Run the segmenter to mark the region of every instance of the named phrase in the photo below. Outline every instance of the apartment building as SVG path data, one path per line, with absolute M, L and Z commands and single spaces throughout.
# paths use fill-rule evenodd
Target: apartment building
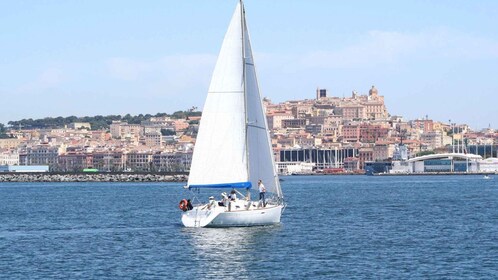
M 46 165 L 50 166 L 50 169 L 56 168 L 58 164 L 58 156 L 66 152 L 66 146 L 63 144 L 59 145 L 42 144 L 30 147 L 27 147 L 24 153 L 20 152 L 20 165 Z
M 110 131 L 113 138 L 139 138 L 144 135 L 144 130 L 143 126 L 136 124 L 129 124 L 125 122 L 116 121 L 112 121 L 114 122 L 110 125 Z
M 0 149 L 0 165 L 19 165 L 19 153 L 15 150 L 4 150 Z
M 19 147 L 22 142 L 22 140 L 17 138 L 9 138 L 5 139 L 0 139 L 0 149 L 14 149 Z

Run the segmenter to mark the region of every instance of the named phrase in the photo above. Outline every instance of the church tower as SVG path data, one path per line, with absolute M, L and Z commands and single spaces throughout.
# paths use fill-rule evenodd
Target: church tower
M 369 96 L 374 99 L 377 99 L 378 97 L 378 91 L 373 84 L 372 87 L 369 91 Z

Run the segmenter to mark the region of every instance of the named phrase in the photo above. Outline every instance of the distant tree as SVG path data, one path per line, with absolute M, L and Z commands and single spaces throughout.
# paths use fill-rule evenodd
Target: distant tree
M 154 115 L 154 117 L 165 117 L 169 115 L 166 113 L 156 113 L 158 114 Z
M 41 119 L 23 119 L 15 121 L 9 121 L 8 125 L 16 129 L 34 129 L 57 128 L 61 128 L 71 123 L 80 122 L 89 122 L 93 130 L 109 129 L 110 125 L 114 121 L 122 121 L 131 124 L 139 124 L 146 120 L 150 119 L 152 117 L 166 117 L 168 116 L 177 119 L 185 119 L 189 116 L 200 116 L 202 112 L 190 110 L 188 111 L 178 111 L 170 115 L 166 113 L 157 113 L 156 115 L 146 114 L 141 114 L 134 116 L 127 114 L 123 116 L 119 115 L 110 115 L 106 116 L 98 115 L 92 117 L 90 116 L 79 117 L 75 116 L 63 117 L 59 116 L 54 118 L 48 117 Z
M 4 124 L 2 123 L 0 123 L 0 139 L 9 138 L 9 137 L 6 133 L 6 129 Z

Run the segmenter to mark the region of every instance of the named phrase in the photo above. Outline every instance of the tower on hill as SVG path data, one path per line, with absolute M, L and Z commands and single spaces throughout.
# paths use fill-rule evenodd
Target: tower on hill
M 317 88 L 316 94 L 316 98 L 317 100 L 322 98 L 326 98 L 327 96 L 327 91 L 328 90 L 324 89 Z

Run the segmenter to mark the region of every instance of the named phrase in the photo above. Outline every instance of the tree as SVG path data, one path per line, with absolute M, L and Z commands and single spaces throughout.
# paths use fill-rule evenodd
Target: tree
M 0 139 L 7 138 L 9 138 L 7 134 L 6 133 L 5 125 L 2 123 L 0 123 Z
M 156 115 L 146 114 L 141 114 L 134 116 L 127 114 L 123 116 L 119 115 L 114 115 L 102 116 L 102 115 L 78 117 L 74 116 L 64 117 L 59 116 L 54 118 L 48 117 L 41 119 L 25 119 L 14 121 L 9 121 L 8 125 L 13 128 L 18 129 L 34 129 L 57 128 L 61 128 L 71 123 L 80 122 L 89 122 L 93 130 L 108 129 L 113 121 L 119 121 L 126 122 L 130 124 L 139 124 L 146 120 L 150 119 L 152 117 L 171 117 L 175 119 L 184 119 L 190 116 L 201 116 L 201 111 L 196 111 L 194 106 L 190 111 L 178 111 L 172 114 L 162 113 L 157 113 Z M 2 130 L 6 127 L 2 125 Z

